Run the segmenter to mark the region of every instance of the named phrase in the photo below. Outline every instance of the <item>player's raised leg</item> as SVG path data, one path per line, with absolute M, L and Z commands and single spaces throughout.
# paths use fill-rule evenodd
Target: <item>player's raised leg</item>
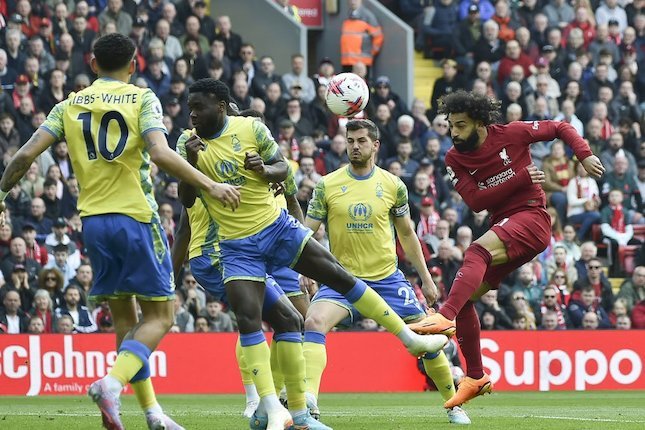
M 308 240 L 294 268 L 298 272 L 315 280 L 322 284 L 328 285 L 345 296 L 350 303 L 364 316 L 373 319 L 387 330 L 398 337 L 403 343 L 411 354 L 418 356 L 428 352 L 440 351 L 447 342 L 447 338 L 443 335 L 425 336 L 420 336 L 411 331 L 402 320 L 380 296 L 359 279 L 355 278 L 344 269 L 332 254 L 315 240 Z

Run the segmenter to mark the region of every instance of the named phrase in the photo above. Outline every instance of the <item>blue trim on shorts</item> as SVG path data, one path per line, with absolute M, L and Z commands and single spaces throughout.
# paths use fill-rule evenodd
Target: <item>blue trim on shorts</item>
M 356 279 L 356 283 L 355 284 L 350 291 L 345 294 L 345 298 L 352 304 L 358 301 L 364 294 L 368 287 L 366 283 L 360 279 Z
M 122 341 L 119 352 L 128 351 L 136 355 L 143 363 L 147 362 L 150 355 L 151 355 L 151 351 L 146 345 L 139 341 L 131 339 Z
M 434 353 L 431 353 L 427 352 L 421 357 L 424 359 L 431 360 L 436 358 L 439 357 L 441 350 Z

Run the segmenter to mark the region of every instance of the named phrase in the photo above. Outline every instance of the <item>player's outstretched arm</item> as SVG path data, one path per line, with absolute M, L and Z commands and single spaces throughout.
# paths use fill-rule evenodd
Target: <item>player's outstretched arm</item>
M 2 195 L 0 206 L 0 210 L 4 211 L 4 197 L 25 174 L 35 159 L 48 148 L 58 140 L 55 136 L 39 127 L 31 137 L 16 153 L 10 160 L 0 181 L 0 188 Z
M 174 276 L 177 280 L 187 254 L 191 237 L 191 230 L 186 209 L 182 209 L 179 222 L 178 228 L 176 232 L 171 252 Z
M 168 147 L 165 135 L 160 131 L 155 130 L 145 134 L 144 139 L 153 162 L 163 170 L 182 181 L 201 189 L 225 205 L 235 209 L 239 206 L 240 198 L 238 187 L 227 184 L 220 184 L 215 182 L 193 167 L 184 159 Z
M 394 226 L 399 240 L 406 256 L 416 270 L 420 277 L 422 282 L 422 291 L 429 307 L 433 305 L 438 298 L 438 290 L 429 272 L 424 259 L 423 254 L 419 240 L 412 226 L 413 224 L 408 211 L 405 215 L 394 217 Z

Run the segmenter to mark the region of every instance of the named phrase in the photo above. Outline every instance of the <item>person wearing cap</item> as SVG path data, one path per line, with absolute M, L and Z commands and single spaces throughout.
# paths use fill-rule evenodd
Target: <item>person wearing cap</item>
M 618 0 L 606 0 L 596 9 L 595 14 L 596 24 L 601 25 L 605 24 L 610 25 L 612 24 L 618 26 L 618 30 L 622 35 L 628 24 L 627 19 L 627 15 L 624 9 L 618 4 Z
M 589 44 L 588 51 L 592 56 L 593 64 L 598 64 L 600 61 L 600 55 L 602 51 L 607 51 L 611 53 L 613 62 L 616 65 L 621 59 L 620 51 L 618 47 L 609 37 L 609 30 L 607 24 L 600 24 L 596 26 L 596 38 Z
M 428 270 L 410 215 L 406 187 L 400 179 L 375 165 L 375 156 L 379 148 L 378 129 L 371 120 L 352 120 L 347 123 L 347 149 L 350 165 L 324 176 L 318 183 L 307 212 L 306 226 L 316 232 L 325 219 L 332 251 L 340 263 L 351 270 L 389 304 L 394 312 L 409 323 L 426 315 L 411 286 L 397 266 L 395 232 L 408 259 L 418 272 L 422 282 L 423 293 L 430 306 L 436 301 L 438 292 Z M 346 318 L 356 319 L 360 314 L 343 295 L 324 285 L 319 289 L 311 303 L 305 321 L 304 349 L 307 366 L 306 385 L 308 401 L 313 401 L 316 408 L 320 382 L 326 363 L 325 335 Z M 453 396 L 454 388 L 447 359 L 440 351 L 423 355 L 425 371 L 435 382 L 442 397 L 447 400 Z M 464 411 L 459 408 L 447 410 L 450 422 L 471 423 Z M 303 283 L 309 285 L 307 278 Z
M 473 15 L 476 16 L 480 24 L 492 18 L 495 12 L 495 8 L 492 2 L 488 0 L 461 0 L 459 4 L 459 15 L 460 21 L 470 19 Z
M 426 243 L 429 236 L 434 234 L 438 222 L 441 218 L 439 213 L 435 208 L 435 201 L 433 197 L 426 195 L 420 199 L 419 217 L 419 221 L 417 225 L 416 232 L 419 239 Z
M 370 118 L 374 116 L 377 107 L 382 104 L 388 105 L 391 111 L 392 117 L 396 120 L 401 116 L 410 113 L 405 103 L 401 97 L 391 89 L 391 82 L 388 76 L 383 75 L 376 78 L 373 87 L 373 91 L 371 95 L 366 109 L 369 113 Z
M 373 13 L 363 5 L 362 0 L 353 0 L 348 3 L 349 9 L 349 16 L 343 20 L 340 41 L 341 65 L 344 72 L 350 72 L 355 64 L 362 63 L 367 67 L 369 77 L 369 70 L 373 65 L 375 57 L 379 54 L 383 43 L 383 35 L 381 27 Z

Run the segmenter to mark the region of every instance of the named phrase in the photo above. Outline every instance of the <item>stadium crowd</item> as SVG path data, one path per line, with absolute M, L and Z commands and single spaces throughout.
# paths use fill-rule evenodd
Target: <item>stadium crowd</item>
M 311 74 L 302 55 L 293 53 L 289 72 L 279 76 L 271 52 L 257 52 L 228 16 L 211 17 L 209 4 L 201 0 L 34 0 L 0 1 L 0 169 L 42 123 L 55 104 L 91 84 L 94 77 L 88 65 L 94 39 L 110 32 L 128 33 L 138 46 L 135 85 L 153 89 L 162 102 L 169 143 L 173 149 L 181 132 L 190 126 L 186 88 L 198 78 L 213 77 L 229 84 L 233 102 L 240 108 L 261 111 L 281 150 L 294 169 L 299 187 L 297 196 L 304 213 L 318 179 L 348 163 L 344 133 L 345 118 L 333 115 L 325 106 L 326 83 L 338 72 L 349 69 L 366 79 L 372 92 L 367 109 L 359 115 L 372 119 L 381 131 L 378 165 L 401 178 L 408 187 L 411 212 L 426 261 L 444 300 L 461 263 L 464 249 L 488 229 L 487 212 L 472 213 L 446 179 L 444 157 L 451 144 L 448 119 L 436 113 L 440 97 L 460 88 L 499 98 L 506 121 L 564 120 L 571 123 L 603 161 L 608 173 L 598 182 L 588 177 L 561 141 L 535 143 L 532 147 L 533 160 L 546 174 L 546 190 L 553 227 L 552 243 L 537 259 L 523 266 L 498 289 L 488 292 L 477 304 L 483 329 L 552 329 L 645 328 L 645 266 L 644 243 L 645 143 L 642 133 L 645 122 L 645 1 L 516 1 L 462 0 L 382 1 L 408 22 L 415 23 L 417 48 L 440 61 L 444 73 L 434 84 L 431 100 L 405 100 L 393 91 L 388 76 L 373 76 L 372 61 L 385 37 L 371 12 L 357 0 L 350 1 L 349 31 L 363 20 L 370 53 L 343 54 L 342 62 L 322 57 Z M 0 229 L 0 333 L 85 333 L 114 331 L 107 303 L 90 304 L 86 297 L 92 285 L 92 270 L 83 248 L 82 221 L 76 206 L 79 190 L 64 140 L 42 155 L 7 198 L 6 222 Z M 234 331 L 235 319 L 224 304 L 206 296 L 187 267 L 177 281 L 175 332 Z M 181 210 L 177 181 L 153 168 L 159 214 L 171 245 Z M 399 266 L 424 302 L 416 274 L 397 243 Z M 353 329 L 380 330 L 373 320 L 362 319 Z M 625 278 L 615 292 L 607 277 Z M 629 267 L 623 266 L 625 250 L 634 254 Z M 324 224 L 314 237 L 326 244 Z M 277 1 L 294 17 L 288 1 Z

